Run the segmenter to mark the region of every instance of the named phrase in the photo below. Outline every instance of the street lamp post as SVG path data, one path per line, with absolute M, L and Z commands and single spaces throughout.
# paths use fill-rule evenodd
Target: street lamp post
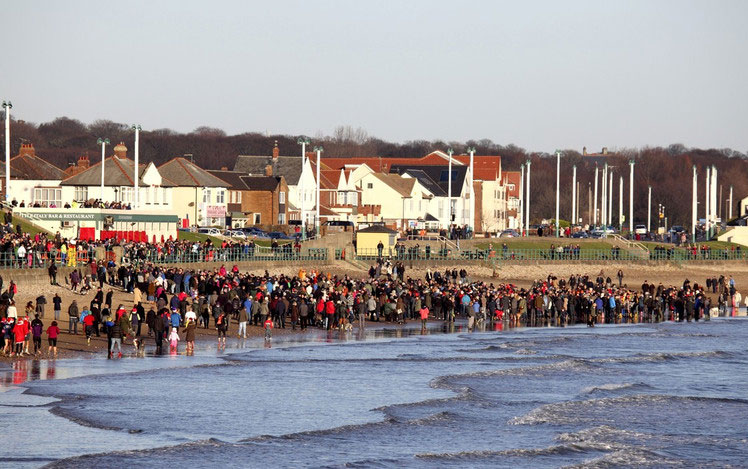
M 555 223 L 555 235 L 558 239 L 559 235 L 559 217 L 560 195 L 560 161 L 561 151 L 556 149 L 557 163 L 556 186 Z
M 632 157 L 629 162 L 630 167 L 629 196 L 629 233 L 633 235 L 634 229 L 634 215 L 633 211 L 634 191 L 634 169 L 635 161 Z
M 572 192 L 572 197 L 571 226 L 575 225 L 577 221 L 577 199 L 579 196 L 577 188 L 576 175 L 576 165 L 573 165 L 572 169 L 573 173 Z
M 608 163 L 603 164 L 603 173 L 600 182 L 602 184 L 600 188 L 600 224 L 603 225 L 603 231 L 605 226 L 607 226 L 607 222 L 606 218 L 608 215 L 608 201 L 607 197 L 608 191 Z
M 608 214 L 606 220 L 609 225 L 612 224 L 612 220 L 613 194 L 613 172 L 611 167 L 609 170 L 609 177 L 608 202 L 609 205 L 608 210 Z
M 2 106 L 5 111 L 5 182 L 5 199 L 6 203 L 9 202 L 10 192 L 10 121 L 10 109 L 13 107 L 11 101 L 3 101 Z
M 449 157 L 448 164 L 448 224 L 447 228 L 449 229 L 454 221 L 454 215 L 452 207 L 452 161 L 453 149 L 449 147 L 447 151 Z
M 310 143 L 310 139 L 304 136 L 298 137 L 297 143 L 301 145 L 302 149 L 301 154 L 301 170 L 299 183 L 300 207 L 302 226 L 302 240 L 306 239 L 306 219 L 304 210 L 305 206 L 304 177 L 304 173 L 306 158 L 306 145 Z
M 519 227 L 518 225 L 520 236 L 525 236 L 524 221 L 524 187 L 525 167 L 524 163 L 520 165 L 521 171 L 521 177 L 519 185 L 519 204 L 518 209 Z
M 526 228 L 529 233 L 530 217 L 530 197 L 531 191 L 530 193 L 531 169 L 531 161 L 529 157 L 526 162 L 527 172 L 527 192 L 526 203 L 525 222 Z
M 131 127 L 135 132 L 135 138 L 134 161 L 134 173 L 133 177 L 134 187 L 134 208 L 137 209 L 139 208 L 139 134 L 142 129 L 139 124 L 136 124 Z
M 316 208 L 315 233 L 319 238 L 320 234 L 320 163 L 321 153 L 323 150 L 323 146 L 315 146 L 314 150 L 316 153 Z
M 624 218 L 623 211 L 623 189 L 624 179 L 622 175 L 619 178 L 619 216 L 618 220 L 619 224 L 619 234 L 623 229 Z
M 470 209 L 470 218 L 468 224 L 470 230 L 473 234 L 475 231 L 474 227 L 475 219 L 475 211 L 474 188 L 474 155 L 475 151 L 476 151 L 474 147 L 468 147 L 467 150 L 470 156 L 470 176 L 469 180 L 470 196 L 470 201 L 469 205 Z
M 597 226 L 598 214 L 597 204 L 598 198 L 598 165 L 596 162 L 595 166 L 594 179 L 594 205 L 592 218 L 593 220 L 593 226 Z
M 706 166 L 705 184 L 706 182 L 705 191 L 705 222 L 706 242 L 710 239 L 711 228 L 710 219 L 710 212 L 709 208 L 710 200 L 710 184 L 711 180 L 710 173 L 710 167 Z
M 692 192 L 692 224 L 691 222 L 692 243 L 696 243 L 696 230 L 698 213 L 697 212 L 697 170 L 696 165 L 693 165 Z
M 649 186 L 648 187 L 648 200 L 647 221 L 647 234 L 651 233 L 651 201 L 652 189 L 651 185 Z
M 101 164 L 101 176 L 100 199 L 101 204 L 104 202 L 105 170 L 105 146 L 111 142 L 108 138 L 103 139 L 99 138 L 97 141 L 97 144 L 101 145 L 101 155 L 102 159 Z

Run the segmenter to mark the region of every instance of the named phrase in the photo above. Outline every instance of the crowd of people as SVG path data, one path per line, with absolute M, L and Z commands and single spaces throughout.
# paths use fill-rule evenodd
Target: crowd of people
M 730 315 L 730 309 L 739 306 L 740 298 L 731 277 L 710 278 L 702 285 L 686 280 L 678 286 L 649 283 L 633 288 L 626 285 L 623 272 L 619 271 L 613 280 L 601 271 L 596 277 L 577 275 L 559 279 L 551 274 L 525 289 L 509 283 L 491 283 L 471 279 L 468 270 L 427 271 L 422 278 L 407 277 L 404 263 L 381 260 L 371 266 L 365 279 L 300 270 L 295 276 L 241 273 L 237 266 L 211 269 L 185 269 L 148 263 L 117 264 L 113 260 L 93 262 L 72 272 L 69 279 L 71 289 L 94 297 L 79 305 L 77 299 L 64 306 L 58 294 L 51 299 L 54 315 L 48 328 L 44 325 L 47 300 L 43 295 L 26 305 L 23 315 L 18 312 L 14 301 L 15 284 L 0 296 L 0 318 L 3 324 L 2 349 L 6 355 L 42 354 L 41 337 L 46 330 L 50 354 L 54 356 L 63 311 L 67 313 L 68 334 L 78 334 L 79 325 L 89 344 L 94 336 L 107 336 L 109 358 L 121 357 L 123 342 L 130 341 L 136 350 L 144 350 L 146 336 L 153 339 L 157 353 L 163 353 L 165 341 L 172 352 L 176 352 L 180 340 L 186 342 L 188 354 L 193 352 L 197 328 L 217 330 L 219 346 L 224 346 L 229 335 L 246 338 L 250 327 L 262 328 L 270 341 L 274 328 L 303 330 L 313 328 L 349 330 L 368 321 L 402 323 L 418 319 L 425 326 L 428 319 L 449 322 L 465 318 L 468 327 L 527 327 L 610 324 L 670 321 L 697 321 L 709 318 L 717 308 L 721 315 Z M 132 293 L 132 303 L 113 305 L 114 289 Z M 718 307 L 712 304 L 709 291 L 718 295 Z M 50 284 L 58 285 L 56 277 L 50 270 Z

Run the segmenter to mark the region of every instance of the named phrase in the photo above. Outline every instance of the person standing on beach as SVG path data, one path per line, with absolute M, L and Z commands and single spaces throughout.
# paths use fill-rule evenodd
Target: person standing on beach
M 47 329 L 48 341 L 48 356 L 52 356 L 53 352 L 55 358 L 57 355 L 57 339 L 60 332 L 57 321 L 53 321 Z
M 422 329 L 426 329 L 426 327 L 429 315 L 429 311 L 425 304 L 420 308 L 419 313 L 421 320 L 422 325 Z
M 263 325 L 265 332 L 265 341 L 269 341 L 273 338 L 272 337 L 273 322 L 271 317 L 269 317 L 264 321 Z
M 166 313 L 166 309 L 161 309 L 155 319 L 153 329 L 156 347 L 156 354 L 162 354 L 162 343 L 164 336 L 164 317 Z
M 176 328 L 172 328 L 172 329 L 169 336 L 170 347 L 170 351 L 176 352 L 178 347 L 179 336 Z
M 43 322 L 40 319 L 38 314 L 36 314 L 34 319 L 31 323 L 31 328 L 32 336 L 34 351 L 34 355 L 37 355 L 41 353 L 41 338 L 44 328 Z
M 222 310 L 216 321 L 216 326 L 218 333 L 218 341 L 219 345 L 225 346 L 226 338 L 226 334 L 228 330 L 228 318 L 227 314 Z M 269 319 L 272 321 L 272 318 Z
M 58 270 L 54 259 L 51 259 L 50 262 L 48 269 L 48 273 L 50 282 L 50 285 L 56 286 L 57 285 L 56 275 L 57 277 L 57 270 Z
M 54 317 L 55 321 L 59 321 L 61 312 L 61 306 L 62 300 L 58 293 L 55 293 L 55 297 L 54 295 L 52 302 L 53 300 Z
M 186 351 L 188 355 L 194 354 L 194 344 L 196 332 L 196 321 L 193 319 L 188 319 L 186 324 L 185 331 Z
M 77 335 L 77 327 L 80 314 L 76 299 L 75 301 L 74 299 L 68 309 L 69 321 L 69 329 L 68 333 Z

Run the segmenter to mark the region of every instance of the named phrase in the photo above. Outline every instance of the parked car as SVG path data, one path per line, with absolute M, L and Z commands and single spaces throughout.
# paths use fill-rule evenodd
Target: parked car
M 265 239 L 269 238 L 268 233 L 258 228 L 254 227 L 245 227 L 240 230 L 245 233 L 247 238 L 261 238 Z
M 197 233 L 212 236 L 221 236 L 221 231 L 217 228 L 212 228 L 206 227 L 204 228 L 199 228 L 197 232 Z
M 645 235 L 647 232 L 646 225 L 640 224 L 639 225 L 635 225 L 634 229 L 634 233 L 638 235 Z
M 272 239 L 278 239 L 283 240 L 292 239 L 294 239 L 282 232 L 281 232 L 275 231 L 277 232 L 270 232 L 266 234 Z
M 498 238 L 511 238 L 520 237 L 520 235 L 516 230 L 512 229 L 506 229 L 508 230 L 504 230 L 499 234 Z
M 590 238 L 590 235 L 585 231 L 580 231 L 573 233 L 570 238 L 585 239 Z
M 281 231 L 272 231 L 268 233 L 268 238 L 273 239 L 294 239 Z
M 247 234 L 244 232 L 240 230 L 226 230 L 224 234 L 225 236 L 235 238 L 240 238 L 244 239 L 247 238 Z

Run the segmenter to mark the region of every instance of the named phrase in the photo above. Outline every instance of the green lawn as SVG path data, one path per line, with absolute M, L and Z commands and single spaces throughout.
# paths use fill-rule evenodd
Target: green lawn
M 735 243 L 726 242 L 722 241 L 709 241 L 707 242 L 701 242 L 695 243 L 699 246 L 705 245 L 710 247 L 712 249 L 731 249 L 739 245 Z M 674 244 L 646 241 L 639 242 L 648 248 L 646 249 L 652 250 L 658 246 L 667 248 L 674 247 Z
M 485 241 L 476 245 L 476 249 L 488 249 L 490 243 L 494 249 L 500 249 L 505 242 L 509 249 L 550 249 L 550 245 L 559 246 L 557 245 L 565 246 L 573 244 L 579 244 L 581 249 L 590 250 L 609 250 L 614 244 L 610 241 L 595 239 L 577 239 L 561 238 L 557 239 L 548 237 L 536 238 L 498 238 Z
M 202 243 L 208 240 L 212 241 L 214 245 L 220 245 L 222 239 L 216 237 L 198 233 L 182 231 L 178 231 L 178 240 L 184 240 L 194 242 L 198 242 Z
M 178 239 L 194 242 L 196 241 L 202 243 L 209 239 L 217 246 L 221 244 L 223 240 L 223 238 L 190 232 L 180 231 L 178 233 Z M 255 239 L 255 243 L 257 246 L 270 247 L 272 242 L 270 239 Z M 292 241 L 293 240 L 278 240 L 278 244 L 282 245 Z M 235 238 L 235 240 L 239 241 L 243 240 L 240 238 Z

